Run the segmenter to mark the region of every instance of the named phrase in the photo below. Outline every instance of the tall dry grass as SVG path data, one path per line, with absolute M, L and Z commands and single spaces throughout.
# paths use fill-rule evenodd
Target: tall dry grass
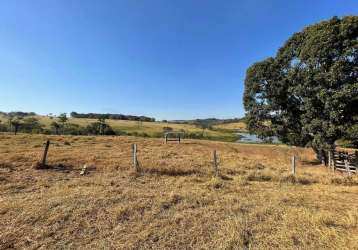
M 358 249 L 358 177 L 332 172 L 315 162 L 313 153 L 309 149 L 264 145 L 248 145 L 188 140 L 181 144 L 164 144 L 162 140 L 127 137 L 70 137 L 49 136 L 53 143 L 50 148 L 48 161 L 51 169 L 36 170 L 31 167 L 39 158 L 43 149 L 43 142 L 49 137 L 24 135 L 0 135 L 0 245 L 0 249 L 12 248 L 41 249 L 63 248 L 68 249 L 82 248 L 103 249 L 329 249 Z M 138 144 L 138 158 L 143 172 L 135 174 L 131 166 L 131 143 Z M 212 177 L 212 152 L 215 148 L 218 152 L 220 175 L 219 179 Z M 295 153 L 299 158 L 296 177 L 290 175 L 290 157 Z M 94 166 L 86 176 L 78 175 L 84 163 Z

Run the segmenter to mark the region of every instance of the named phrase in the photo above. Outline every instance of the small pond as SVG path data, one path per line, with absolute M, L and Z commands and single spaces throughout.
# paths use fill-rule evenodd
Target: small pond
M 236 133 L 240 136 L 240 140 L 239 138 L 238 142 L 251 143 L 267 143 L 267 140 L 266 142 L 263 140 L 257 137 L 257 135 L 244 132 L 238 132 L 240 133 Z M 277 137 L 274 136 L 274 137 L 269 138 L 271 139 L 271 143 L 280 143 Z

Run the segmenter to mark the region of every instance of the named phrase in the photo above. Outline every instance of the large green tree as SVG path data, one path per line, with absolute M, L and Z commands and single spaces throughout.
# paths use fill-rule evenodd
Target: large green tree
M 303 31 L 293 34 L 278 52 L 275 58 L 270 58 L 252 65 L 247 71 L 245 82 L 244 105 L 247 112 L 248 128 L 262 137 L 277 135 L 282 142 L 292 145 L 306 146 L 310 144 L 320 159 L 325 161 L 327 151 L 333 149 L 335 141 L 348 133 L 350 127 L 358 123 L 358 38 L 358 16 L 348 16 L 341 18 L 333 17 L 332 19 L 306 27 Z

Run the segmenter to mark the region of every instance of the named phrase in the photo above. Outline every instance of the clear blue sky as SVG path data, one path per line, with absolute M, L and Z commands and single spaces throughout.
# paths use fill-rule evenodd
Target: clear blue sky
M 215 0 L 112 0 L 1 0 L 0 8 L 0 111 L 33 111 L 41 114 L 65 112 L 106 112 L 153 116 L 159 119 L 182 119 L 216 117 L 220 118 L 239 117 L 244 115 L 242 100 L 246 68 L 256 61 L 275 55 L 276 51 L 293 32 L 300 31 L 304 26 L 335 16 L 358 15 L 358 0 L 243 0 Z

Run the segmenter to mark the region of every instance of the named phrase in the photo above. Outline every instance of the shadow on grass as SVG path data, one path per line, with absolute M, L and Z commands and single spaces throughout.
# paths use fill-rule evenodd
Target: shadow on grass
M 307 166 L 305 167 L 310 167 L 317 166 L 321 165 L 321 162 L 317 161 L 318 160 L 312 161 L 302 160 L 301 162 L 305 165 Z
M 13 165 L 12 165 L 8 163 L 0 163 L 0 169 L 3 169 L 9 171 L 14 171 L 14 169 Z
M 350 186 L 358 186 L 358 179 L 355 179 L 351 176 L 345 176 L 341 177 L 335 177 L 330 180 L 331 184 L 337 185 Z
M 196 170 L 190 170 L 172 169 L 162 169 L 151 168 L 147 169 L 143 169 L 142 172 L 151 174 L 169 176 L 185 176 L 194 175 L 198 175 L 202 174 L 202 173 Z
M 313 178 L 309 178 L 300 176 L 288 175 L 289 176 L 285 176 L 280 179 L 280 182 L 283 183 L 297 184 L 304 185 L 311 185 L 319 182 L 317 180 Z
M 38 162 L 38 163 L 35 164 L 34 168 L 38 170 L 45 170 L 49 171 L 51 170 L 59 172 L 68 173 L 76 170 L 77 171 L 79 169 L 75 169 L 72 165 L 61 164 L 57 164 L 47 165 L 49 164 L 44 165 Z
M 190 145 L 203 145 L 203 143 L 201 142 L 187 141 L 183 141 L 179 144 Z M 190 140 L 195 140 L 193 139 L 187 139 Z M 172 144 L 176 143 L 174 142 L 175 143 L 170 143 Z
M 273 178 L 271 175 L 264 174 L 260 172 L 252 172 L 254 173 L 250 173 L 246 178 L 247 181 L 251 181 L 264 182 L 268 182 L 274 179 Z
M 230 179 L 230 181 L 234 179 L 233 178 L 222 174 L 219 174 L 219 176 L 217 176 L 223 180 L 225 180 L 229 181 Z

